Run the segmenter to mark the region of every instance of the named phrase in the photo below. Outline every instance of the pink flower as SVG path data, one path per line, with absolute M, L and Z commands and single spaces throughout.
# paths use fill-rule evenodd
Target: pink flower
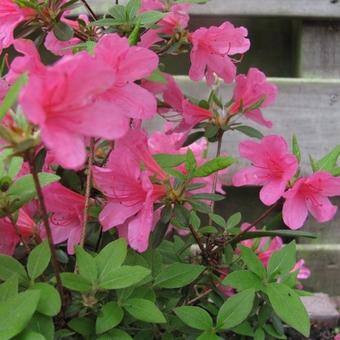
M 148 171 L 141 171 L 141 163 L 131 149 L 127 147 L 127 143 L 122 143 L 118 142 L 105 168 L 94 167 L 93 173 L 95 185 L 107 196 L 107 203 L 101 213 L 99 219 L 104 231 L 108 230 L 114 227 L 118 227 L 119 234 L 127 239 L 131 247 L 140 252 L 144 252 L 148 247 L 149 236 L 153 228 L 154 224 L 153 215 L 154 217 L 153 205 L 157 201 L 165 194 L 165 190 L 162 186 L 154 184 L 150 181 Z M 133 139 L 126 137 L 131 145 L 135 142 Z
M 7 82 L 8 81 L 4 81 L 6 80 L 0 78 L 0 106 L 3 99 L 4 99 L 7 93 L 9 86 Z
M 69 254 L 74 254 L 74 247 L 80 242 L 85 204 L 85 197 L 75 192 L 74 192 L 58 183 L 53 183 L 43 189 L 44 196 L 47 209 L 50 214 L 50 224 L 52 229 L 53 243 L 58 244 L 67 241 L 67 250 Z
M 297 277 L 299 279 L 307 279 L 310 277 L 311 273 L 310 269 L 309 268 L 305 266 L 305 261 L 302 259 L 300 259 L 295 265 L 291 272 L 295 272 L 296 271 L 298 272 Z
M 233 178 L 233 186 L 254 185 L 262 185 L 263 187 L 260 192 L 260 198 L 263 203 L 267 205 L 273 205 L 283 194 L 289 181 L 295 174 L 298 168 L 298 162 L 295 156 L 289 153 L 287 144 L 283 137 L 275 135 L 271 135 L 263 138 L 259 143 L 249 140 L 241 142 L 239 148 L 240 156 L 250 160 L 253 164 L 252 166 L 245 168 L 236 173 Z
M 125 135 L 129 129 L 130 119 L 150 119 L 157 113 L 157 105 L 155 97 L 148 91 L 133 82 L 149 76 L 158 65 L 158 56 L 153 52 L 144 48 L 138 47 L 130 47 L 127 39 L 119 37 L 117 34 L 110 34 L 104 36 L 98 43 L 95 50 L 96 58 L 103 64 L 111 68 L 115 73 L 114 83 L 100 98 L 107 102 L 110 106 L 111 113 L 114 118 L 115 129 L 113 138 L 119 138 Z
M 164 4 L 159 0 L 142 0 L 141 3 L 140 13 L 141 12 L 143 12 L 155 10 L 164 10 L 165 8 Z
M 0 219 L 0 254 L 3 254 L 11 256 L 14 252 L 16 247 L 20 242 L 20 238 L 15 229 L 9 218 L 8 217 Z M 24 210 L 25 209 L 20 209 L 18 219 L 16 224 L 18 231 L 23 239 L 27 241 L 32 234 L 35 227 L 35 223 Z
M 307 217 L 309 211 L 318 222 L 323 223 L 331 220 L 336 215 L 337 207 L 332 204 L 328 198 L 331 197 L 340 195 L 340 177 L 335 177 L 324 171 L 319 171 L 308 177 L 303 177 L 298 180 L 291 189 L 288 190 L 284 195 L 285 201 L 283 207 L 283 218 L 286 225 L 292 229 L 297 229 L 302 227 Z
M 34 16 L 34 12 L 32 9 L 19 7 L 14 0 L 1 0 L 0 5 L 0 54 L 3 48 L 7 48 L 13 44 L 14 38 L 13 34 L 15 29 L 20 23 L 33 16 Z
M 236 76 L 236 85 L 233 98 L 234 102 L 230 109 L 230 113 L 238 113 L 242 111 L 246 117 L 266 127 L 272 127 L 272 122 L 265 119 L 262 114 L 260 108 L 265 108 L 273 103 L 277 95 L 277 87 L 266 80 L 265 74 L 255 68 L 250 68 L 247 75 L 240 75 Z M 259 102 L 261 100 L 263 100 L 259 108 L 250 110 L 251 106 Z
M 45 71 L 45 66 L 42 64 L 39 53 L 33 41 L 24 39 L 18 39 L 13 42 L 14 48 L 24 56 L 17 56 L 11 63 L 9 71 L 6 76 L 6 80 L 10 83 L 14 83 L 20 75 L 26 72 L 34 74 L 35 76 L 42 75 Z
M 209 28 L 200 28 L 191 34 L 192 49 L 190 54 L 191 66 L 189 73 L 190 78 L 195 81 L 202 80 L 205 75 L 209 85 L 213 83 L 214 79 L 213 74 L 215 73 L 226 82 L 229 83 L 234 80 L 236 73 L 236 68 L 233 61 L 230 56 L 241 53 L 245 53 L 249 49 L 250 45 L 249 39 L 246 38 L 247 34 L 247 30 L 243 27 L 235 28 L 230 22 L 226 22 L 218 27 L 212 26 Z
M 141 36 L 141 40 L 138 44 L 138 46 L 149 48 L 156 43 L 164 40 L 160 35 L 166 35 L 171 36 L 180 31 L 184 30 L 187 26 L 190 18 L 188 12 L 191 6 L 190 4 L 184 3 L 179 3 L 171 6 L 168 14 L 157 23 L 157 28 L 148 30 Z
M 40 127 L 42 140 L 55 157 L 57 163 L 67 168 L 76 169 L 82 166 L 86 158 L 85 146 L 86 142 L 85 137 L 96 137 L 108 139 L 115 139 L 118 124 L 111 106 L 106 101 L 99 99 L 99 95 L 111 88 L 114 80 L 114 74 L 106 64 L 94 59 L 86 51 L 73 56 L 67 56 L 54 65 L 46 68 L 43 74 L 31 74 L 28 83 L 22 91 L 19 101 L 28 119 Z

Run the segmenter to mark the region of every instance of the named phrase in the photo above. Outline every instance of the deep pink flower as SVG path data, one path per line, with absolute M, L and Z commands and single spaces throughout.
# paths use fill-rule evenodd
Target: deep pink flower
M 307 217 L 309 211 L 318 222 L 323 223 L 331 220 L 335 216 L 337 209 L 330 201 L 327 197 L 340 196 L 340 177 L 335 177 L 324 171 L 319 171 L 308 177 L 303 177 L 298 180 L 291 189 L 288 190 L 284 195 L 285 201 L 283 207 L 283 218 L 286 225 L 292 229 L 297 229 L 302 227 Z
M 45 66 L 42 64 L 39 53 L 33 41 L 25 39 L 18 39 L 13 42 L 14 49 L 24 55 L 20 56 L 17 56 L 11 63 L 9 71 L 6 76 L 6 80 L 10 83 L 14 83 L 20 75 L 26 72 L 29 74 L 42 75 L 45 71 Z
M 80 242 L 85 204 L 85 197 L 65 187 L 59 183 L 53 183 L 43 189 L 44 197 L 47 209 L 50 214 L 50 224 L 52 229 L 53 243 L 58 244 L 67 241 L 67 250 L 69 254 L 74 254 L 74 247 Z
M 236 73 L 236 68 L 234 62 L 230 57 L 236 54 L 244 53 L 249 49 L 250 45 L 249 39 L 246 38 L 247 34 L 247 30 L 243 27 L 235 28 L 230 22 L 226 22 L 218 27 L 212 26 L 209 28 L 200 28 L 191 34 L 190 39 L 192 43 L 192 48 L 190 56 L 191 62 L 191 67 L 189 73 L 190 78 L 195 81 L 202 80 L 205 75 L 209 85 L 212 84 L 214 80 L 214 72 L 226 82 L 229 83 L 234 80 Z
M 120 138 L 128 131 L 131 118 L 136 119 L 150 119 L 157 113 L 157 105 L 155 97 L 149 91 L 134 83 L 134 81 L 147 77 L 157 68 L 159 59 L 155 53 L 142 47 L 130 47 L 127 39 L 120 37 L 116 34 L 110 34 L 104 36 L 98 43 L 95 50 L 96 57 L 101 63 L 110 67 L 115 73 L 115 77 L 113 85 L 100 97 L 110 105 L 111 114 L 114 118 L 116 127 L 114 135 L 114 138 Z
M 230 113 L 237 113 L 242 110 L 246 117 L 266 127 L 272 127 L 272 122 L 265 119 L 262 114 L 261 109 L 271 105 L 275 100 L 278 91 L 276 86 L 268 82 L 264 73 L 255 68 L 250 68 L 247 75 L 240 75 L 236 76 L 236 84 L 233 98 L 234 102 L 230 109 Z M 260 107 L 250 111 L 250 107 L 261 100 L 263 101 Z
M 141 171 L 141 161 L 138 160 L 133 150 L 127 146 L 128 143 L 120 143 L 118 142 L 105 168 L 94 167 L 93 174 L 96 187 L 106 195 L 107 199 L 107 203 L 100 215 L 99 218 L 104 230 L 108 230 L 114 227 L 118 227 L 120 235 L 127 238 L 130 246 L 137 251 L 142 252 L 148 248 L 148 244 L 149 236 L 154 226 L 153 215 L 153 204 L 165 194 L 165 190 L 162 186 L 151 183 L 148 171 Z M 129 143 L 134 145 L 134 140 L 127 137 Z
M 250 140 L 244 141 L 240 143 L 239 149 L 241 157 L 248 159 L 252 162 L 252 166 L 242 169 L 233 176 L 233 186 L 254 185 L 259 185 L 263 186 L 260 192 L 260 198 L 263 203 L 267 205 L 273 205 L 283 194 L 289 181 L 295 174 L 298 168 L 298 162 L 295 156 L 289 153 L 288 146 L 283 137 L 275 135 L 265 136 L 259 143 Z
M 106 64 L 96 60 L 84 51 L 74 56 L 67 56 L 54 65 L 46 68 L 43 74 L 31 74 L 28 83 L 24 88 L 19 100 L 24 112 L 29 120 L 40 127 L 42 140 L 53 153 L 58 163 L 64 167 L 76 169 L 84 164 L 86 158 L 85 145 L 85 137 L 98 137 L 108 139 L 116 138 L 117 124 L 115 113 L 107 102 L 99 99 L 99 95 L 111 88 L 114 80 L 114 74 Z
M 140 13 L 141 12 L 143 12 L 155 10 L 163 10 L 165 9 L 165 5 L 159 0 L 142 0 L 141 3 Z
M 3 79 L 0 78 L 0 106 L 2 101 L 6 95 L 9 88 L 8 82 Z
M 15 29 L 20 23 L 33 16 L 34 16 L 34 11 L 29 8 L 22 8 L 18 6 L 14 0 L 1 0 L 0 3 L 0 54 L 3 48 L 7 48 L 13 44 L 14 38 L 13 34 Z
M 8 217 L 0 219 L 0 254 L 3 254 L 11 256 L 14 252 L 16 247 L 20 242 L 20 238 L 17 233 L 13 225 Z M 18 218 L 16 224 L 19 233 L 24 240 L 28 241 L 32 233 L 35 228 L 35 223 L 30 217 L 24 210 L 25 209 L 20 209 Z
M 311 273 L 310 269 L 309 268 L 305 266 L 305 261 L 302 259 L 300 259 L 295 265 L 291 272 L 295 272 L 296 271 L 298 272 L 297 277 L 299 279 L 307 279 L 310 277 Z

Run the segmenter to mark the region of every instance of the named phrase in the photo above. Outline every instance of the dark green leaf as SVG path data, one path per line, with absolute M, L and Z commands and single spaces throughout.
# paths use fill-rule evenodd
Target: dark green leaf
M 190 145 L 197 141 L 198 139 L 202 138 L 205 134 L 205 132 L 203 131 L 196 131 L 188 136 L 186 140 L 183 144 L 183 147 L 189 146 Z
M 196 169 L 194 173 L 194 177 L 205 177 L 210 175 L 215 172 L 226 168 L 232 165 L 235 161 L 232 157 L 218 157 L 214 159 L 207 162 L 201 166 Z
M 296 230 L 293 231 L 289 230 L 258 230 L 260 231 L 248 232 L 247 232 L 243 234 L 238 238 L 238 242 L 239 241 L 250 239 L 263 237 L 267 236 L 272 237 L 278 236 L 285 237 L 297 237 L 314 238 L 314 239 L 318 237 L 318 235 L 314 233 Z
M 237 326 L 231 329 L 234 332 L 240 335 L 242 335 L 252 337 L 254 336 L 254 332 L 252 327 L 250 323 L 247 321 L 245 321 L 243 322 Z
M 308 337 L 310 332 L 310 323 L 308 315 L 304 306 L 296 292 L 283 284 L 275 283 L 269 283 L 267 286 L 266 293 L 273 308 L 275 312 L 283 321 L 306 337 Z
M 218 225 L 224 228 L 226 227 L 226 222 L 222 216 L 212 213 L 209 214 L 209 215 L 212 221 L 216 223 Z
M 80 317 L 78 318 L 73 318 L 68 324 L 69 328 L 70 328 L 85 337 L 88 337 L 94 333 L 95 329 L 95 324 L 94 320 L 91 319 L 86 317 Z
M 115 327 L 122 321 L 124 314 L 124 312 L 122 308 L 115 302 L 109 302 L 102 307 L 96 321 L 96 334 L 101 334 Z
M 104 289 L 119 289 L 129 287 L 138 283 L 148 276 L 151 272 L 150 270 L 144 267 L 140 266 L 123 266 L 111 271 L 104 277 L 100 277 L 99 282 L 99 286 Z
M 227 223 L 226 229 L 231 229 L 235 227 L 241 222 L 242 216 L 240 212 L 237 212 L 228 218 Z
M 126 301 L 123 306 L 126 311 L 135 318 L 142 321 L 152 323 L 165 323 L 166 320 L 163 314 L 155 304 L 149 300 L 137 298 L 133 298 Z
M 263 329 L 261 328 L 257 328 L 254 335 L 254 340 L 265 340 L 265 333 Z
M 242 259 L 245 263 L 248 269 L 254 273 L 261 278 L 264 278 L 266 275 L 266 271 L 262 263 L 254 252 L 249 248 L 242 245 L 240 245 L 239 248 L 241 252 L 241 255 Z
M 74 33 L 73 28 L 64 22 L 63 21 L 59 21 L 59 22 L 55 24 L 53 28 L 53 32 L 56 38 L 61 41 L 68 41 L 73 38 Z
M 107 333 L 97 338 L 97 340 L 110 340 L 114 339 L 121 340 L 132 340 L 132 338 L 129 334 L 124 331 L 120 329 L 112 329 Z
M 232 328 L 238 325 L 244 321 L 248 316 L 252 310 L 255 296 L 255 289 L 248 289 L 239 293 L 228 298 L 219 310 L 217 318 L 217 328 L 223 329 L 227 329 Z
M 191 327 L 195 329 L 204 330 L 208 330 L 212 328 L 213 326 L 213 321 L 211 317 L 207 311 L 199 307 L 189 306 L 184 306 L 176 308 L 175 307 L 174 311 L 179 318 L 186 324 Z
M 189 284 L 193 281 L 204 271 L 205 267 L 203 266 L 190 264 L 178 263 L 173 263 L 161 271 L 159 275 L 155 279 L 154 285 L 160 288 L 166 288 L 170 289 L 175 288 L 180 288 L 185 286 Z
M 35 313 L 26 328 L 27 329 L 38 332 L 38 333 L 43 335 L 44 336 L 46 340 L 54 340 L 54 326 L 53 319 L 50 317 L 43 315 L 39 313 Z
M 49 245 L 47 240 L 45 240 L 33 249 L 29 255 L 27 264 L 27 268 L 28 274 L 32 280 L 34 280 L 40 276 L 44 272 L 48 265 L 51 257 Z
M 262 139 L 264 136 L 261 132 L 254 128 L 249 126 L 241 125 L 243 126 L 238 126 L 233 129 L 237 130 L 246 135 L 253 138 Z

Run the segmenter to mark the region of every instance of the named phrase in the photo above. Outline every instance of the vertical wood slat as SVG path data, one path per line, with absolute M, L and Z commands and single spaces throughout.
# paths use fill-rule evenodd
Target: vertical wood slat
M 332 78 L 340 78 L 340 21 L 304 21 L 301 26 L 301 30 L 299 58 L 299 77 L 305 77 Z

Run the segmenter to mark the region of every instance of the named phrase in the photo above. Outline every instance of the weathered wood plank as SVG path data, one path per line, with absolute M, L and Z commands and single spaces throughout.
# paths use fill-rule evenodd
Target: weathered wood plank
M 340 78 L 340 22 L 318 21 L 312 22 L 308 21 L 304 21 L 301 28 L 300 50 L 299 71 L 299 75 L 302 77 L 312 77 L 335 78 Z
M 255 16 L 297 17 L 334 18 L 340 18 L 340 5 L 339 1 L 325 0 L 258 0 L 210 0 L 206 5 L 193 5 L 192 14 L 210 15 Z M 99 12 L 103 11 L 113 4 L 113 0 L 89 0 L 89 3 Z M 123 4 L 127 2 L 126 0 L 121 0 L 118 2 Z
M 288 79 L 272 78 L 272 80 L 279 88 L 279 95 L 276 103 L 272 106 L 264 110 L 264 115 L 273 121 L 274 127 L 271 129 L 263 129 L 259 128 L 264 134 L 281 134 L 290 140 L 293 134 L 297 135 L 302 150 L 303 156 L 302 164 L 304 172 L 310 172 L 309 167 L 309 154 L 316 158 L 320 158 L 326 153 L 339 143 L 340 127 L 340 81 L 334 80 L 320 80 Z M 179 75 L 177 78 L 186 94 L 192 96 L 202 99 L 207 98 L 208 94 L 208 90 L 204 82 L 196 83 L 192 82 L 187 78 Z M 230 132 L 225 135 L 222 151 L 227 154 L 238 155 L 237 147 L 239 142 L 247 137 L 235 132 Z M 232 86 L 223 85 L 220 92 L 223 96 L 225 103 L 230 99 Z M 146 125 L 150 131 L 161 128 L 162 122 L 159 120 L 154 120 Z M 256 126 L 250 121 L 245 121 L 246 124 Z M 210 153 L 214 153 L 214 145 Z M 237 170 L 236 165 L 232 169 Z

